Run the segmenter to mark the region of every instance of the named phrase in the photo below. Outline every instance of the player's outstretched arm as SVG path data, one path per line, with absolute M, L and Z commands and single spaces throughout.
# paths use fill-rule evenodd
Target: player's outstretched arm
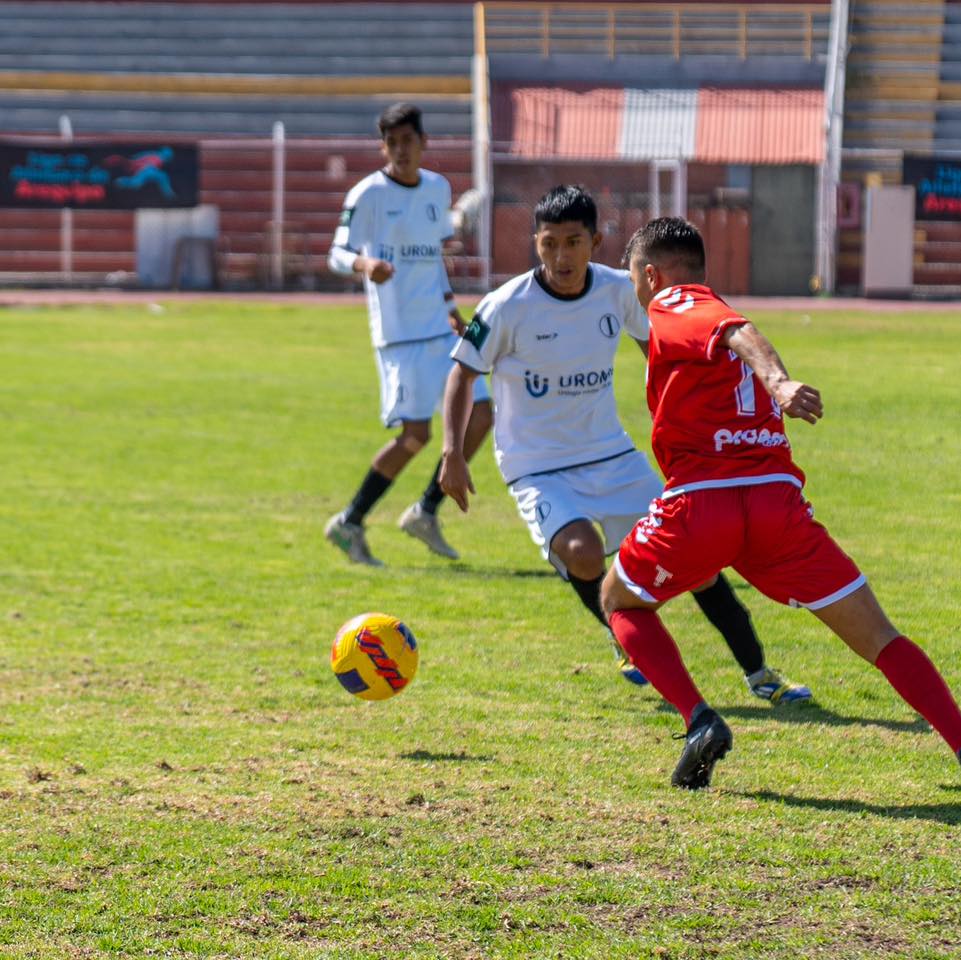
M 721 337 L 721 343 L 732 351 L 751 368 L 786 416 L 803 419 L 813 424 L 824 415 L 819 390 L 802 382 L 791 379 L 774 347 L 752 323 L 748 322 L 734 327 L 729 327 Z
M 473 385 L 478 373 L 456 361 L 447 380 L 443 406 L 443 450 L 441 468 L 438 479 L 441 489 L 456 502 L 462 512 L 467 512 L 469 504 L 468 493 L 476 493 L 470 474 L 463 448 L 465 434 L 473 405 Z

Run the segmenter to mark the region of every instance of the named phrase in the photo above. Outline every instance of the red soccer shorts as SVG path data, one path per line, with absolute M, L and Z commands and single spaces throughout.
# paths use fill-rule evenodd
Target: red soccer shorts
M 853 561 L 841 550 L 824 527 L 813 519 L 813 509 L 797 487 L 781 481 L 757 485 L 704 489 L 653 501 L 651 512 L 640 520 L 622 542 L 614 567 L 627 588 L 648 602 L 661 602 L 702 585 L 725 567 L 732 567 L 762 593 L 782 604 L 818 609 L 843 598 L 867 582 Z

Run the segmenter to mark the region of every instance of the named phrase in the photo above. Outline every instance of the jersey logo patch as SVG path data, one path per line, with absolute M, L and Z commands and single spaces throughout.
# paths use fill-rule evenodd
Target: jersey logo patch
M 354 212 L 352 208 L 342 210 L 338 222 L 339 226 L 349 226 Z
M 486 340 L 490 332 L 490 327 L 479 316 L 475 316 L 465 330 L 462 336 L 464 340 L 468 341 L 479 351 Z
M 616 337 L 620 330 L 620 324 L 619 319 L 614 315 L 609 313 L 602 316 L 598 322 L 600 331 L 606 338 L 612 339 Z
M 549 380 L 546 376 L 541 379 L 540 375 L 527 370 L 525 373 L 525 386 L 527 391 L 532 397 L 537 398 L 544 396 L 548 392 L 549 386 Z

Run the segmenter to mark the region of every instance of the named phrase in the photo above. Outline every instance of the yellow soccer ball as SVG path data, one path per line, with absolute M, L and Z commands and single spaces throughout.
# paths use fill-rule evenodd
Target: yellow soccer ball
M 340 628 L 333 643 L 331 658 L 331 667 L 339 682 L 349 693 L 366 700 L 385 700 L 400 692 L 415 676 L 419 660 L 417 642 L 412 632 L 398 619 L 387 614 L 371 612 L 354 617 Z

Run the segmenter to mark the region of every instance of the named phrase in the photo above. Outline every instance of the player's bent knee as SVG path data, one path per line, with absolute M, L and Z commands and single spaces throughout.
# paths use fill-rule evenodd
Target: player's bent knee
M 659 602 L 650 602 L 644 600 L 628 589 L 612 566 L 607 572 L 602 582 L 600 594 L 601 606 L 604 613 L 608 618 L 617 610 L 630 609 L 644 609 L 657 610 L 663 604 Z
M 558 557 L 572 575 L 583 580 L 594 580 L 605 572 L 605 557 L 603 543 L 591 524 L 585 520 L 578 520 L 569 524 L 556 533 L 552 539 L 550 547 L 552 553 Z
M 582 580 L 594 580 L 604 573 L 603 555 L 599 558 L 593 558 L 589 555 L 580 555 L 575 553 L 564 560 L 565 566 L 570 574 Z
M 631 606 L 636 598 L 626 588 L 612 566 L 607 572 L 601 584 L 600 599 L 603 612 L 609 618 L 614 611 Z
M 419 452 L 429 441 L 431 437 L 431 430 L 429 421 L 408 421 L 403 424 L 402 432 L 397 439 L 398 443 L 407 451 L 412 454 Z
M 564 564 L 573 575 L 581 579 L 595 579 L 605 572 L 605 558 L 603 544 L 594 530 L 584 521 L 577 521 L 557 533 L 551 541 L 551 550 Z

